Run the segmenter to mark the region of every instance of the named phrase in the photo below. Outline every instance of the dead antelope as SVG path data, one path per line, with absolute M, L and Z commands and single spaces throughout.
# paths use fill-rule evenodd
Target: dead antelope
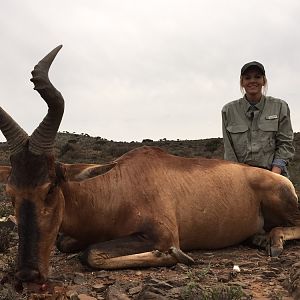
M 11 153 L 11 166 L 2 166 L 0 174 L 1 181 L 6 183 L 7 191 L 12 200 L 18 225 L 19 242 L 18 249 L 18 270 L 16 276 L 23 281 L 39 281 L 47 278 L 49 265 L 49 257 L 59 231 L 63 234 L 58 241 L 58 247 L 63 251 L 68 252 L 84 250 L 86 263 L 95 268 L 111 269 L 152 266 L 168 266 L 180 262 L 189 263 L 193 260 L 181 251 L 197 249 L 215 249 L 237 244 L 252 236 L 258 244 L 267 243 L 270 255 L 280 255 L 285 240 L 300 238 L 300 217 L 297 205 L 297 197 L 292 183 L 286 178 L 265 170 L 220 160 L 176 157 L 154 147 L 142 147 L 129 152 L 108 165 L 66 164 L 55 162 L 53 151 L 53 143 L 64 112 L 64 101 L 62 96 L 49 81 L 48 74 L 51 63 L 62 46 L 58 46 L 34 67 L 32 81 L 36 89 L 48 105 L 48 113 L 42 122 L 34 131 L 30 137 L 4 110 L 0 108 L 0 128 L 7 140 Z

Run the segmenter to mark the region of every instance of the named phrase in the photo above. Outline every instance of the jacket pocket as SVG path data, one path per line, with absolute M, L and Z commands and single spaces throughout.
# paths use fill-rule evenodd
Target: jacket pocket
M 248 129 L 249 129 L 247 125 L 239 124 L 240 125 L 236 124 L 237 125 L 228 125 L 226 128 L 227 130 L 230 134 L 234 150 L 237 156 L 239 162 L 243 162 L 247 154 Z
M 278 130 L 278 119 L 274 119 L 276 120 L 267 120 L 258 124 L 258 128 L 260 129 L 260 138 L 262 145 L 263 152 L 266 154 L 268 153 L 271 155 L 274 153 L 275 149 L 275 137 Z
M 260 122 L 258 123 L 258 127 L 260 130 L 270 132 L 268 131 L 274 132 L 278 131 L 278 119 L 273 119 L 275 120 L 265 120 L 264 122 Z
M 247 131 L 248 130 L 248 126 L 246 125 L 229 125 L 228 127 L 227 125 L 227 130 L 231 133 L 242 133 Z

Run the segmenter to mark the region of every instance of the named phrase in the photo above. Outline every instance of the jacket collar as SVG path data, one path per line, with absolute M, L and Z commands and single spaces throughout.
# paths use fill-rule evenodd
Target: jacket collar
M 243 109 L 245 113 L 249 111 L 251 109 L 252 111 L 254 106 L 257 110 L 262 111 L 262 108 L 263 110 L 265 104 L 266 98 L 263 94 L 260 100 L 257 104 L 253 105 L 250 104 L 248 100 L 247 100 L 245 96 L 241 99 L 243 101 L 241 101 Z

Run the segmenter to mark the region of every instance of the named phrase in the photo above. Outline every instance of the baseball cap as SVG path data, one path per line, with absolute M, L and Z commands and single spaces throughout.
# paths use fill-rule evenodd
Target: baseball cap
M 241 75 L 245 75 L 243 74 L 250 68 L 256 68 L 260 70 L 263 76 L 264 74 L 265 76 L 265 71 L 264 66 L 260 63 L 256 61 L 252 61 L 252 62 L 247 63 L 242 67 L 241 71 Z

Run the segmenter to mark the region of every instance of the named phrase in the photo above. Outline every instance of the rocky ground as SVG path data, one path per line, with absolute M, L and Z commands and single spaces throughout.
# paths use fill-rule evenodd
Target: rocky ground
M 15 258 L 17 247 L 17 238 L 16 229 L 10 224 L 7 229 L 9 229 L 9 246 L 4 252 L 0 253 L 0 299 L 6 300 L 19 299 L 79 299 L 83 300 L 102 299 L 114 300 L 139 299 L 249 299 L 300 299 L 300 241 L 292 242 L 287 244 L 281 258 L 271 258 L 265 255 L 264 251 L 241 245 L 216 251 L 196 251 L 189 253 L 195 260 L 195 265 L 187 266 L 179 264 L 170 268 L 157 268 L 126 270 L 116 271 L 92 270 L 80 264 L 77 254 L 69 255 L 60 253 L 54 249 L 51 261 L 51 275 L 49 281 L 43 285 L 37 284 L 23 284 L 16 282 L 13 275 L 15 268 Z M 5 238 L 2 231 L 2 239 Z
M 66 255 L 54 250 L 51 260 L 51 273 L 49 281 L 44 285 L 30 284 L 21 284 L 15 281 L 14 276 L 17 247 L 17 239 L 16 228 L 9 222 L 0 222 L 0 300 L 38 299 L 53 299 L 90 300 L 95 299 L 122 300 L 135 299 L 139 300 L 148 299 L 224 299 L 300 299 L 300 241 L 294 241 L 287 244 L 283 254 L 278 258 L 271 258 L 265 255 L 264 251 L 241 245 L 216 251 L 194 251 L 188 254 L 195 259 L 195 265 L 191 266 L 179 265 L 169 268 L 156 268 L 114 271 L 98 271 L 92 270 L 80 264 L 77 255 Z M 57 143 L 57 152 L 60 160 L 66 162 L 102 162 L 106 162 L 111 160 L 134 147 L 140 145 L 136 143 L 114 143 L 101 138 L 90 138 L 84 135 L 60 134 Z M 145 140 L 145 144 L 149 144 L 162 147 L 174 154 L 188 156 L 222 157 L 222 143 L 220 138 L 200 141 L 168 141 L 163 140 L 156 142 Z M 299 165 L 300 157 L 298 153 L 296 158 L 290 169 L 294 185 L 300 189 L 300 172 Z M 0 218 L 12 214 L 11 206 L 0 193 Z M 0 162 L 7 165 L 9 153 L 7 146 L 0 144 Z M 300 133 L 295 135 L 296 146 L 300 149 Z

